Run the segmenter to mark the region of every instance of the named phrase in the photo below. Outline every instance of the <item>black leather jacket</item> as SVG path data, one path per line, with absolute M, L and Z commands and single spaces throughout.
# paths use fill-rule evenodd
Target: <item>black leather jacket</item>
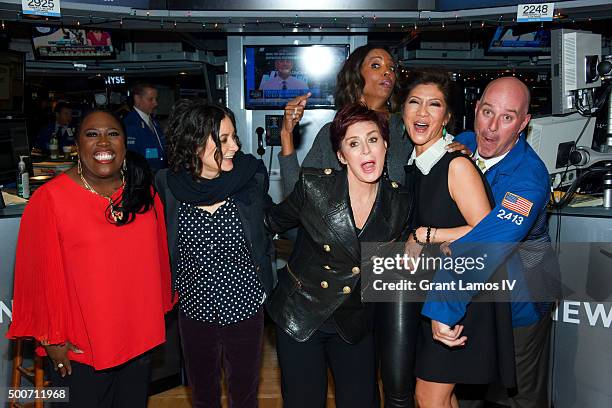
M 406 239 L 413 212 L 413 193 L 386 178 L 381 178 L 375 203 L 372 211 L 358 238 L 349 200 L 346 170 L 304 168 L 294 190 L 286 200 L 266 212 L 266 225 L 271 231 L 281 232 L 299 225 L 298 237 L 287 267 L 279 271 L 277 287 L 267 303 L 268 312 L 279 328 L 284 330 L 297 341 L 305 341 L 333 314 L 339 334 L 346 342 L 357 343 L 372 327 L 373 305 L 361 303 L 360 284 L 360 275 L 362 263 L 360 242 L 385 242 Z

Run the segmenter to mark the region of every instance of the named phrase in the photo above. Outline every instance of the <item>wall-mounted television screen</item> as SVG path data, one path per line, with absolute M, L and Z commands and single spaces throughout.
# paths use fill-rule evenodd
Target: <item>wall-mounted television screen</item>
M 498 26 L 495 32 L 488 48 L 488 53 L 495 54 L 517 54 L 540 55 L 545 55 L 550 54 L 551 40 L 550 29 L 540 28 L 536 30 L 531 27 L 508 27 Z
M 245 108 L 250 109 L 278 109 L 283 108 L 287 101 L 299 95 L 311 92 L 312 96 L 308 100 L 307 108 L 334 108 L 334 92 L 336 84 L 336 77 L 342 65 L 349 55 L 349 45 L 252 45 L 244 47 L 245 75 Z
M 107 58 L 115 56 L 110 32 L 102 30 L 90 30 L 60 27 L 40 26 L 34 26 L 32 36 L 34 48 L 37 57 L 42 58 Z

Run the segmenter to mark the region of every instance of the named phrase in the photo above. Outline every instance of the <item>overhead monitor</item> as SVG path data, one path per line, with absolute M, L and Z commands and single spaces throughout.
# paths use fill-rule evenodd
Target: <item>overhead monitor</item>
M 114 56 L 114 49 L 112 43 L 111 32 L 99 29 L 88 30 L 76 28 L 71 28 L 60 26 L 33 26 L 32 39 L 35 53 L 38 58 L 68 58 L 72 59 L 77 58 L 109 58 Z
M 251 45 L 244 47 L 244 59 L 245 87 L 244 91 L 245 107 L 249 109 L 282 109 L 290 99 L 308 92 L 312 93 L 305 108 L 334 108 L 334 92 L 336 85 L 336 77 L 342 65 L 349 55 L 349 45 Z
M 521 27 L 519 26 L 505 27 L 500 25 L 496 30 L 490 42 L 487 52 L 491 54 L 500 54 L 504 55 L 509 54 L 538 55 L 549 55 L 551 48 L 551 37 L 550 30 L 546 28 Z

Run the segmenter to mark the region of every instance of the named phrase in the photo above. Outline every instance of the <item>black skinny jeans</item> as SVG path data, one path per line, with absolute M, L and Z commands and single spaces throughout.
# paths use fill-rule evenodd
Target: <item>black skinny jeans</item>
M 380 367 L 385 399 L 384 408 L 414 408 L 415 377 L 414 372 L 418 331 L 420 326 L 420 311 L 423 304 L 412 302 L 390 302 L 376 304 L 377 339 L 380 361 Z

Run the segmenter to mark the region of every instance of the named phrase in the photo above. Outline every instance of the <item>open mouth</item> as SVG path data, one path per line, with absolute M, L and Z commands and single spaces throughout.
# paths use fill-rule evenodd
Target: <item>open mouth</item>
M 483 138 L 486 143 L 490 143 L 491 144 L 496 143 L 496 138 L 492 137 L 483 136 Z
M 369 160 L 371 161 L 366 161 L 362 163 L 361 162 L 361 167 L 364 172 L 369 174 L 370 173 L 374 172 L 376 169 L 376 162 L 373 160 Z
M 105 151 L 101 152 L 96 152 L 93 157 L 95 161 L 102 163 L 107 163 L 113 161 L 116 156 L 115 153 L 108 151 Z
M 429 126 L 430 125 L 424 122 L 415 122 L 414 125 L 415 130 L 420 133 L 425 132 L 428 128 Z

